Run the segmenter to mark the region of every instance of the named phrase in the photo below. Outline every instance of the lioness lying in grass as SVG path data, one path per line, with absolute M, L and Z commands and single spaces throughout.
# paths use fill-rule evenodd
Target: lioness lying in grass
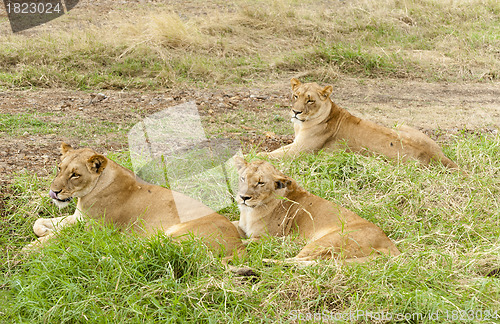
M 400 160 L 405 161 L 414 159 L 426 166 L 433 161 L 439 162 L 450 168 L 458 168 L 457 164 L 445 156 L 438 144 L 426 135 L 411 127 L 402 125 L 392 129 L 359 118 L 352 115 L 332 102 L 330 96 L 333 90 L 332 86 L 321 87 L 315 83 L 302 83 L 294 77 L 291 82 L 293 101 L 290 113 L 295 132 L 295 138 L 293 143 L 282 147 L 270 153 L 260 153 L 260 155 L 272 158 L 280 158 L 284 156 L 295 156 L 302 152 L 312 153 L 321 150 L 333 150 L 341 148 L 345 148 L 353 152 L 381 154 L 393 160 Z
M 379 227 L 344 208 L 308 192 L 299 186 L 296 181 L 284 175 L 268 162 L 261 160 L 257 160 L 249 163 L 240 157 L 235 157 L 235 163 L 240 177 L 237 199 L 241 213 L 239 221 L 235 222 L 242 236 L 248 238 L 258 238 L 265 234 L 277 236 L 286 236 L 296 232 L 299 238 L 306 239 L 307 245 L 291 261 L 300 263 L 325 258 L 338 258 L 348 261 L 365 261 L 371 256 L 380 253 L 394 255 L 400 254 L 398 249 Z
M 70 145 L 63 143 L 61 147 L 62 155 L 57 174 L 51 185 L 49 194 L 53 201 L 61 208 L 67 206 L 72 198 L 78 198 L 76 210 L 73 215 L 53 218 L 39 218 L 32 227 L 39 239 L 27 247 L 31 247 L 45 242 L 55 234 L 60 228 L 75 223 L 85 217 L 97 219 L 103 218 L 106 223 L 111 223 L 121 228 L 136 231 L 144 235 L 152 234 L 161 229 L 173 237 L 179 237 L 191 233 L 202 238 L 211 248 L 217 251 L 223 250 L 228 256 L 243 248 L 237 229 L 230 221 L 223 216 L 214 212 L 204 204 L 182 194 L 156 185 L 152 185 L 136 179 L 135 175 L 129 170 L 89 148 L 73 149 Z M 180 209 L 184 219 L 180 220 L 179 213 Z

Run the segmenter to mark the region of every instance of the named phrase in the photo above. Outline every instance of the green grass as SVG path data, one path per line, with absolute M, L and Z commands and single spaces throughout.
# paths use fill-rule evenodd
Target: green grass
M 10 136 L 18 136 L 27 133 L 31 135 L 42 134 L 48 134 L 53 133 L 58 126 L 56 123 L 45 121 L 38 117 L 44 117 L 40 114 L 34 114 L 25 113 L 21 114 L 0 114 L 0 134 L 4 133 Z
M 128 120 L 124 120 L 120 122 L 113 122 L 96 118 L 90 116 L 74 115 L 71 119 L 63 118 L 66 113 L 41 113 L 34 111 L 30 111 L 25 113 L 11 114 L 10 113 L 0 114 L 0 137 L 5 137 L 9 136 L 14 137 L 29 135 L 29 136 L 54 134 L 56 132 L 61 136 L 67 136 L 79 138 L 85 138 L 106 135 L 110 138 L 112 133 L 114 137 L 124 141 L 127 129 L 134 121 Z M 83 139 L 81 144 L 88 144 Z M 92 124 L 92 127 L 87 126 Z
M 492 323 L 500 307 L 500 280 L 486 275 L 499 267 L 500 225 L 500 163 L 497 158 L 500 152 L 500 137 L 468 134 L 458 136 L 443 149 L 470 175 L 464 176 L 440 166 L 423 168 L 411 163 L 391 164 L 381 158 L 360 156 L 343 152 L 313 156 L 306 155 L 294 161 L 282 161 L 276 165 L 312 192 L 347 207 L 381 227 L 396 243 L 403 254 L 396 258 L 382 257 L 365 264 L 340 266 L 331 261 L 322 261 L 317 265 L 305 268 L 262 263 L 263 258 L 283 259 L 295 255 L 302 245 L 288 239 L 270 238 L 248 245 L 248 257 L 235 262 L 253 267 L 261 275 L 256 281 L 241 280 L 226 272 L 220 261 L 194 239 L 178 244 L 161 235 L 147 239 L 121 234 L 114 228 L 95 226 L 88 230 L 81 224 L 63 231 L 58 239 L 41 252 L 25 256 L 18 254 L 20 248 L 35 238 L 30 229 L 36 217 L 55 217 L 61 214 L 49 201 L 46 193 L 50 180 L 30 175 L 20 175 L 4 196 L 0 222 L 1 252 L 0 305 L 1 322 L 61 322 L 76 323 L 90 321 L 118 323 L 125 322 L 245 322 L 296 322 L 322 316 L 324 320 L 344 318 L 344 322 L 373 322 L 380 316 L 392 316 L 395 322 L 420 322 L 462 323 L 473 316 L 458 311 L 475 311 L 475 318 L 482 316 Z M 127 152 L 117 152 L 112 158 L 130 165 Z M 232 218 L 238 215 L 234 205 L 226 208 L 225 215 Z
M 338 43 L 334 44 L 321 44 L 312 49 L 307 49 L 301 53 L 293 53 L 275 65 L 277 69 L 283 71 L 298 71 L 307 70 L 308 67 L 317 66 L 320 70 L 312 72 L 307 75 L 312 81 L 322 77 L 323 70 L 322 67 L 331 66 L 335 66 L 339 72 L 362 77 L 374 77 L 378 76 L 395 77 L 407 75 L 411 74 L 415 75 L 414 71 L 418 70 L 418 65 L 395 55 L 391 57 L 379 55 L 362 49 L 361 44 L 356 47 L 347 44 Z

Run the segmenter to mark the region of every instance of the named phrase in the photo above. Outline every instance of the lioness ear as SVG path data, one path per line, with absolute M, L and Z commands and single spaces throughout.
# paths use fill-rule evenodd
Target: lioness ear
M 291 181 L 289 178 L 281 176 L 276 176 L 274 177 L 275 183 L 275 189 L 281 189 L 290 186 L 291 182 Z
M 301 83 L 298 79 L 294 78 L 292 78 L 291 81 L 291 85 L 292 91 L 295 91 L 301 84 Z
M 104 156 L 99 154 L 94 154 L 96 155 L 91 156 L 87 162 L 87 167 L 89 171 L 99 174 L 100 173 L 105 169 L 107 165 L 107 161 L 105 157 Z
M 64 141 L 61 145 L 60 149 L 61 153 L 62 154 L 64 155 L 65 154 L 71 150 L 73 150 L 72 146 L 66 143 Z
M 248 164 L 243 158 L 239 156 L 235 156 L 234 159 L 234 164 L 236 167 L 238 171 L 244 167 Z
M 322 98 L 324 100 L 328 98 L 329 98 L 333 91 L 333 87 L 330 85 L 329 85 L 322 89 L 323 90 L 318 91 L 319 94 Z

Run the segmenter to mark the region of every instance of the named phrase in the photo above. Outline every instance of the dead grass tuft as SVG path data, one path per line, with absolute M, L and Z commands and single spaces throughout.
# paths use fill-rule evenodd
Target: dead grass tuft
M 183 21 L 177 14 L 167 11 L 153 14 L 140 18 L 138 23 L 131 24 L 127 24 L 122 27 L 122 31 L 128 42 L 132 42 L 132 46 L 137 46 L 137 44 L 145 44 L 173 49 L 188 48 L 195 46 L 203 46 L 204 41 L 197 27 L 188 21 Z

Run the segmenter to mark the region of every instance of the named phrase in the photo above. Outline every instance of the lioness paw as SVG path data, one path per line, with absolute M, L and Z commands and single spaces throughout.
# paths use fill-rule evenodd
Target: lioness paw
M 35 250 L 40 247 L 40 242 L 37 240 L 34 241 L 24 246 L 21 251 L 23 253 L 28 253 Z
M 47 234 L 46 236 L 40 237 L 32 242 L 23 247 L 21 251 L 24 253 L 27 253 L 38 250 L 38 249 L 46 243 L 53 235 L 53 233 L 49 233 L 51 234 Z
M 40 218 L 35 221 L 35 222 L 33 226 L 33 230 L 35 234 L 39 237 L 42 237 L 48 235 L 53 232 L 54 228 L 53 222 L 49 219 L 44 218 Z

